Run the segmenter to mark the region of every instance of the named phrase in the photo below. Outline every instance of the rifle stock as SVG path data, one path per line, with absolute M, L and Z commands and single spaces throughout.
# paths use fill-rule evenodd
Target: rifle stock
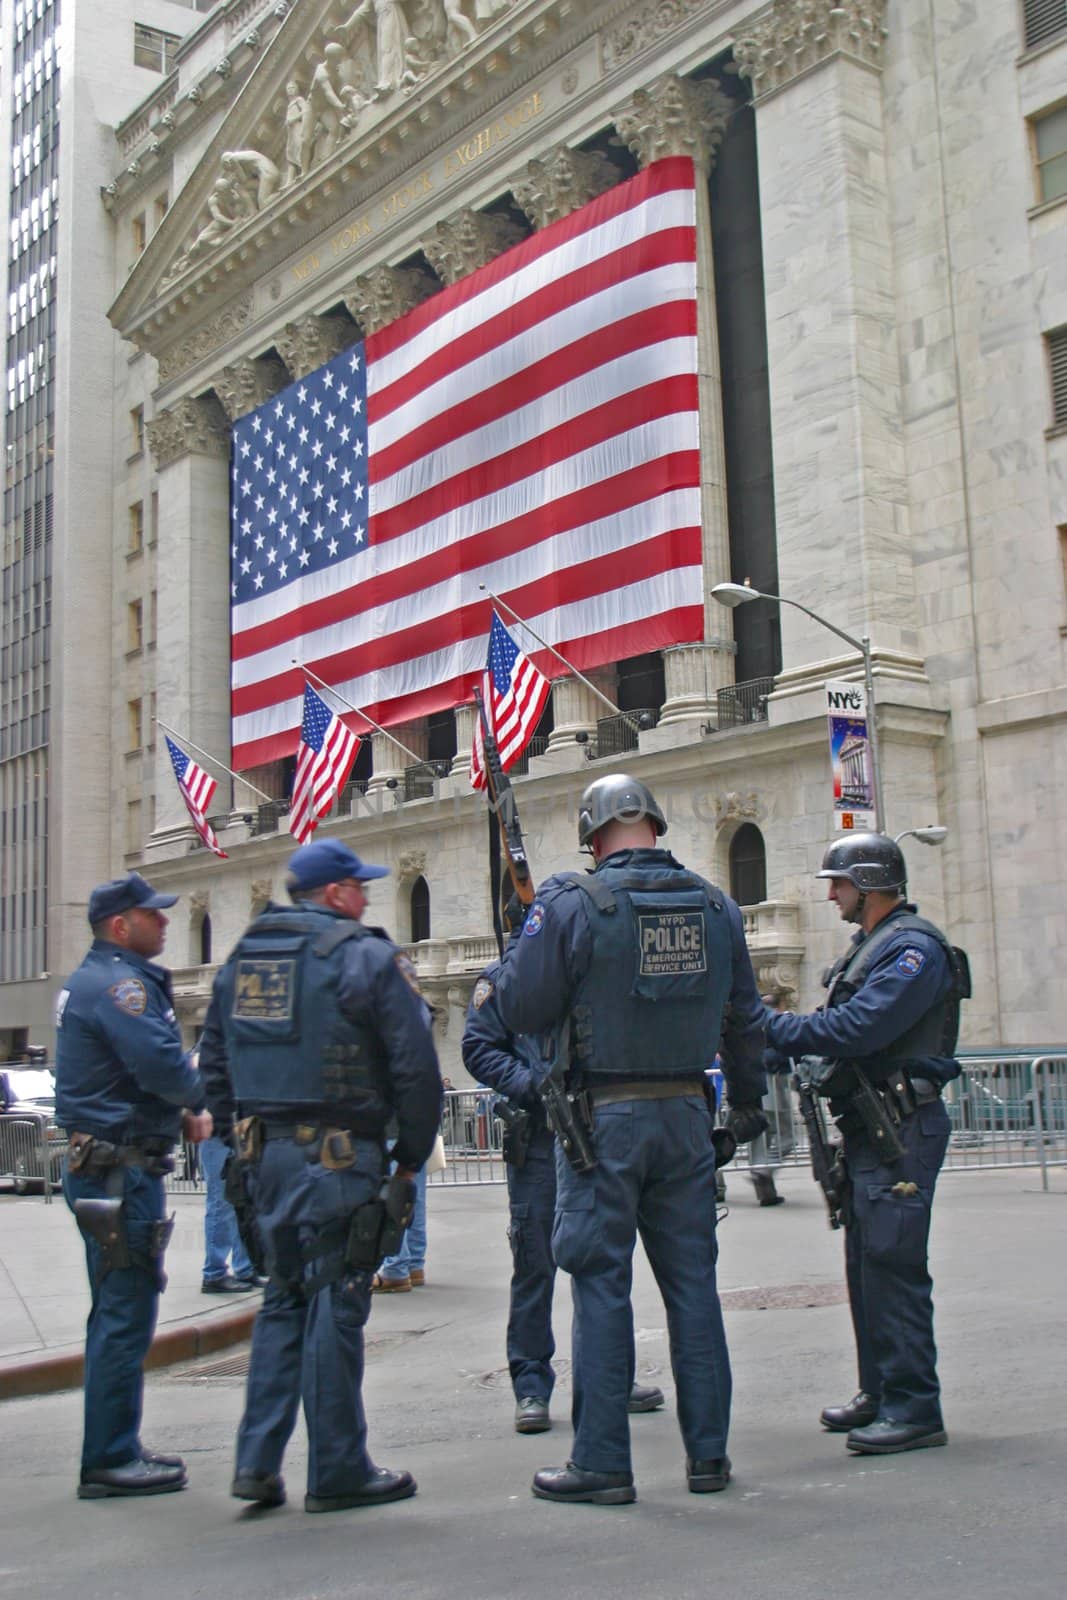
M 813 1175 L 821 1189 L 827 1206 L 829 1226 L 836 1230 L 849 1221 L 847 1199 L 847 1180 L 842 1164 L 840 1151 L 833 1148 L 827 1138 L 821 1112 L 814 1088 L 810 1082 L 798 1076 L 793 1077 L 793 1086 L 797 1093 L 801 1115 L 808 1133 L 810 1156 Z

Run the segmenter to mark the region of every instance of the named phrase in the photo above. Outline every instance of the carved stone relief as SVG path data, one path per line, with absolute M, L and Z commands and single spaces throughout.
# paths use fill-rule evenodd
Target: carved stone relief
M 680 27 L 696 12 L 706 8 L 707 0 L 651 0 L 605 31 L 602 41 L 602 53 L 605 70 L 610 70 L 625 63 L 664 36 Z
M 560 145 L 545 160 L 535 159 L 528 162 L 524 175 L 512 182 L 511 188 L 518 204 L 538 230 L 567 215 L 621 181 L 622 173 L 601 152 L 585 153 Z
M 427 855 L 424 849 L 414 848 L 400 853 L 397 864 L 397 876 L 399 880 L 414 879 L 424 874 L 427 863 Z
M 266 401 L 288 383 L 289 375 L 282 363 L 270 358 L 244 358 L 225 368 L 213 383 L 213 387 L 231 422 L 248 413 Z
M 275 342 L 293 380 L 305 377 L 355 340 L 355 331 L 345 318 L 308 315 L 287 325 L 276 337 Z
M 272 882 L 270 878 L 252 880 L 250 887 L 250 917 L 255 918 L 265 909 L 272 897 Z
M 743 795 L 735 790 L 716 796 L 715 803 L 717 826 L 721 827 L 727 824 L 755 818 L 758 814 L 758 794 L 753 791 Z
M 883 43 L 888 33 L 885 23 L 887 0 L 774 0 L 774 4 L 745 27 L 742 36 L 734 44 L 733 56 L 739 72 L 750 79 L 757 98 L 783 86 L 804 71 L 842 51 L 872 66 L 881 67 Z
M 416 306 L 437 290 L 438 285 L 430 275 L 416 268 L 404 268 L 382 265 L 356 279 L 354 285 L 342 298 L 346 307 L 367 336 L 377 331 Z
M 663 157 L 689 155 L 703 171 L 710 172 L 734 106 L 714 79 L 695 81 L 669 73 L 647 88 L 639 89 L 614 118 L 617 131 L 643 168 Z
M 195 922 L 200 921 L 208 910 L 210 901 L 210 892 L 202 889 L 194 889 L 186 896 L 191 920 Z
M 157 469 L 161 470 L 189 454 L 197 454 L 227 457 L 229 453 L 229 427 L 221 405 L 212 395 L 198 398 L 184 397 L 147 424 L 148 441 Z
M 159 376 L 161 384 L 170 382 L 196 363 L 222 346 L 243 330 L 252 316 L 253 295 L 249 293 L 235 301 L 159 358 Z
M 423 251 L 435 271 L 445 284 L 453 284 L 495 257 L 524 237 L 521 228 L 508 217 L 477 212 L 468 207 L 460 211 L 455 217 L 438 222 L 430 235 L 422 241 Z

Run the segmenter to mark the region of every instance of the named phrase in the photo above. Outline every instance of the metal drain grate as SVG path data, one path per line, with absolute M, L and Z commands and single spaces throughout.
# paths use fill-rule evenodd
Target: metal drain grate
M 764 1310 L 816 1308 L 844 1303 L 847 1298 L 846 1285 L 840 1282 L 824 1283 L 804 1283 L 720 1291 L 720 1300 L 724 1309 L 737 1310 Z

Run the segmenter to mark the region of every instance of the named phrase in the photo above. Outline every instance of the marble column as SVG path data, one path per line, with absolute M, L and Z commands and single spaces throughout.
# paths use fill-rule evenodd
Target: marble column
M 156 669 L 157 716 L 228 765 L 230 757 L 229 678 L 229 428 L 219 401 L 210 397 L 182 398 L 148 424 L 148 439 L 158 472 L 159 528 L 157 580 L 159 597 Z M 185 852 L 194 835 L 161 734 L 157 735 L 155 760 L 156 822 L 145 849 L 146 860 Z M 217 809 L 226 810 L 229 779 L 221 778 Z
M 524 237 L 522 229 L 507 217 L 479 212 L 468 207 L 451 217 L 438 222 L 432 231 L 420 241 L 423 252 L 442 282 L 450 286 L 491 260 Z
M 344 316 L 321 316 L 309 314 L 285 326 L 275 337 L 276 346 L 293 381 L 305 377 L 341 351 L 358 340 L 358 332 Z
M 615 127 L 642 167 L 669 156 L 690 156 L 696 168 L 697 330 L 701 452 L 701 503 L 704 606 L 704 643 L 687 648 L 687 654 L 667 651 L 664 660 L 666 697 L 659 726 L 704 721 L 712 713 L 717 689 L 733 682 L 734 647 L 725 613 L 710 596 L 711 587 L 730 578 L 729 534 L 721 380 L 709 192 L 710 175 L 734 105 L 714 80 L 695 81 L 670 74 L 641 90 L 614 116 Z
M 511 181 L 511 190 L 518 205 L 538 230 L 568 215 L 618 183 L 623 176 L 620 170 L 601 152 L 585 153 L 560 144 L 546 158 L 530 160 L 521 174 Z
M 438 285 L 430 275 L 417 268 L 405 268 L 380 265 L 367 274 L 360 275 L 342 297 L 345 306 L 366 335 L 376 332 L 415 307 L 437 290 Z
M 740 29 L 734 52 L 737 65 L 753 86 L 757 125 L 780 590 L 857 636 L 870 631 L 879 650 L 914 654 L 918 619 L 910 542 L 881 68 L 887 0 L 778 0 L 747 29 Z M 842 647 L 819 625 L 788 606 L 782 609 L 783 677 L 793 691 L 826 678 L 826 658 L 840 656 Z
M 578 678 L 567 676 L 553 681 L 552 700 L 554 727 L 549 739 L 545 759 L 559 758 L 562 754 L 573 755 L 576 767 L 584 757 L 581 746 L 577 743 L 576 734 L 585 733 L 590 741 L 595 740 L 598 719 L 612 715 L 603 702 Z M 588 671 L 585 676 L 613 701 L 616 683 L 614 666 Z
M 452 762 L 451 775 L 458 778 L 466 778 L 469 773 L 475 725 L 478 714 L 475 703 L 467 703 L 456 707 L 454 712 L 456 735 L 456 752 Z
M 390 731 L 411 752 L 410 756 L 391 738 L 383 733 L 372 733 L 372 750 L 373 774 L 368 784 L 368 794 L 375 793 L 388 785 L 389 780 L 394 779 L 402 786 L 404 770 L 414 764 L 415 758 L 419 761 L 426 761 L 428 752 L 428 730 L 424 721 L 398 725 Z

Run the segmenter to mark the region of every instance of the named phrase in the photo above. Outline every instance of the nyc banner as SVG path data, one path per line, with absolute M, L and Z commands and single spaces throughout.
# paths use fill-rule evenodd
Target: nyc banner
M 833 792 L 833 826 L 835 830 L 873 831 L 875 825 L 875 800 L 868 731 L 866 691 L 863 685 L 844 681 L 828 681 L 826 685 Z

